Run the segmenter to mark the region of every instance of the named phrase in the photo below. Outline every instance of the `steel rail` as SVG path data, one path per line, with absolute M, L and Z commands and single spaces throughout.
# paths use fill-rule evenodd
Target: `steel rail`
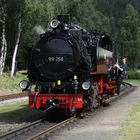
M 63 126 L 64 126 L 78 119 L 74 117 L 72 117 L 59 123 L 41 132 L 33 136 L 26 140 L 38 140 L 46 136 L 50 133 L 62 127 Z
M 0 101 L 6 101 L 4 100 L 14 99 L 22 97 L 26 97 L 27 95 L 27 93 L 15 93 L 17 94 L 12 94 L 8 95 L 0 96 Z
M 24 132 L 26 132 L 30 129 L 31 129 L 36 126 L 40 124 L 45 120 L 43 119 L 39 119 L 41 120 L 38 120 L 32 123 L 25 126 L 23 126 L 14 130 L 1 135 L 0 136 L 0 140 L 10 139 L 11 138 Z
M 78 119 L 74 117 L 70 117 L 72 118 L 68 118 L 67 120 L 61 121 L 61 122 L 54 125 L 44 130 L 44 129 L 40 132 L 34 135 L 33 135 L 26 140 L 39 140 L 47 136 L 48 136 L 48 134 L 68 124 Z M 36 121 L 28 125 L 18 128 L 17 129 L 6 133 L 7 134 L 1 135 L 0 134 L 0 139 L 2 140 L 9 139 L 13 137 L 17 136 L 26 132 L 31 129 L 32 129 L 40 124 L 42 124 L 44 120 L 45 119 L 41 119 L 41 120 Z M 130 84 L 126 84 L 127 86 L 121 91 L 120 95 L 116 96 L 113 97 L 108 100 L 108 104 L 109 103 L 113 101 L 121 96 L 126 95 L 124 94 L 129 92 L 128 91 L 134 90 L 134 87 L 132 86 L 130 86 L 131 88 L 126 87 L 129 85 Z M 89 114 L 88 112 L 87 114 Z
M 66 124 L 74 121 L 77 120 L 76 118 L 73 117 L 69 118 L 69 119 L 59 123 L 60 124 L 57 124 L 39 133 L 33 136 L 26 140 L 39 140 L 44 138 L 50 133 L 56 130 L 57 129 L 61 128 L 61 126 L 65 126 Z M 125 89 L 129 89 L 127 88 L 128 84 L 131 88 L 132 86 L 131 84 L 131 87 L 129 83 L 125 83 L 125 85 L 127 85 L 123 90 L 122 88 L 122 93 L 120 95 L 116 96 L 115 95 L 112 99 L 111 97 L 109 101 L 108 102 L 108 103 L 113 101 L 118 98 L 124 94 L 125 94 Z
M 110 98 L 109 98 L 107 102 L 110 103 L 123 96 L 126 95 L 131 92 L 135 90 L 136 87 L 131 84 L 127 83 L 124 84 L 126 85 L 128 86 L 126 86 L 122 89 L 120 94 L 115 96 L 113 96 Z M 128 87 L 129 85 L 129 89 Z

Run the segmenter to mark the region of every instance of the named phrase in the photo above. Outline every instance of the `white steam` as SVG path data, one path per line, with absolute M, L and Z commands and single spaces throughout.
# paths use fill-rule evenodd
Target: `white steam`
M 46 32 L 44 28 L 42 26 L 38 25 L 39 26 L 36 26 L 32 29 L 33 33 L 39 36 L 44 33 Z

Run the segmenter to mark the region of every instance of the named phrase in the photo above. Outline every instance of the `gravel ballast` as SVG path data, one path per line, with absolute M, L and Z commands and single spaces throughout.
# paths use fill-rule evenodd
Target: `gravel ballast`
M 127 121 L 128 116 L 132 109 L 132 108 L 140 98 L 140 87 L 137 87 L 136 90 L 130 93 L 125 95 L 110 103 L 111 104 L 107 107 L 102 107 L 98 109 L 87 117 L 82 120 L 79 120 L 77 123 L 70 127 L 57 132 L 55 134 L 51 135 L 50 136 L 49 140 L 72 140 L 113 140 L 119 137 L 119 135 L 117 132 L 117 130 L 119 130 L 125 121 L 126 119 Z
M 15 99 L 11 101 L 9 100 L 8 102 L 8 99 L 5 103 L 1 104 L 0 105 L 1 110 L 0 113 L 0 134 L 2 134 L 8 131 L 10 131 L 14 129 L 31 123 L 32 122 L 45 117 L 46 115 L 46 113 L 42 111 L 33 109 L 29 109 L 28 106 L 28 102 L 26 98 L 25 97 L 22 99 Z

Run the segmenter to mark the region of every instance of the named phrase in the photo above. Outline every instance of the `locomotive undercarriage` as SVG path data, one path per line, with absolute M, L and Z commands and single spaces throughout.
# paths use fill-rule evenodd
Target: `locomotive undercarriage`
M 63 114 L 68 115 L 75 115 L 76 117 L 77 113 L 80 113 L 86 111 L 91 111 L 101 105 L 104 105 L 108 99 L 116 94 L 116 82 L 115 80 L 111 80 L 107 83 L 106 81 L 105 83 L 105 76 L 101 76 L 98 82 L 91 83 L 91 86 L 89 90 L 85 91 L 77 85 L 79 81 L 75 82 L 76 85 L 72 84 L 71 87 L 66 88 L 63 86 L 59 86 L 57 85 L 54 89 L 54 87 L 50 89 L 46 86 L 44 85 L 39 87 L 39 90 L 41 91 L 37 91 L 29 92 L 29 107 L 32 108 L 41 109 L 45 111 L 52 110 L 56 110 L 59 112 L 63 112 Z

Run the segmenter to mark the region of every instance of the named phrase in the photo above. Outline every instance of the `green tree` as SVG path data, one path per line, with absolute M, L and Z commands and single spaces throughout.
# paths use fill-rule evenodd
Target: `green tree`
M 131 68 L 137 69 L 140 65 L 139 61 L 140 57 L 140 51 L 139 53 L 140 45 L 140 18 L 138 13 L 132 5 L 128 4 L 124 13 L 124 16 L 120 18 L 119 22 L 120 26 L 120 29 L 118 33 L 118 40 L 120 41 L 122 49 L 122 55 L 127 56 L 129 60 Z
M 95 8 L 95 4 L 94 4 L 95 2 L 91 0 L 76 0 L 72 3 L 71 1 L 69 9 L 69 13 L 72 17 L 72 22 L 73 20 L 76 24 L 80 24 L 83 27 L 87 29 L 95 29 L 99 31 L 106 32 L 110 32 L 109 20 L 108 17 L 107 17 L 101 12 Z
M 0 48 L 0 75 L 2 75 L 5 67 L 5 63 L 7 54 L 7 47 L 6 32 L 6 15 L 7 17 L 6 13 L 7 7 L 7 2 L 6 0 L 2 0 L 1 2 L 0 0 L 0 21 L 1 29 L 0 27 L 1 33 L 0 35 L 1 37 L 0 43 L 1 41 Z

